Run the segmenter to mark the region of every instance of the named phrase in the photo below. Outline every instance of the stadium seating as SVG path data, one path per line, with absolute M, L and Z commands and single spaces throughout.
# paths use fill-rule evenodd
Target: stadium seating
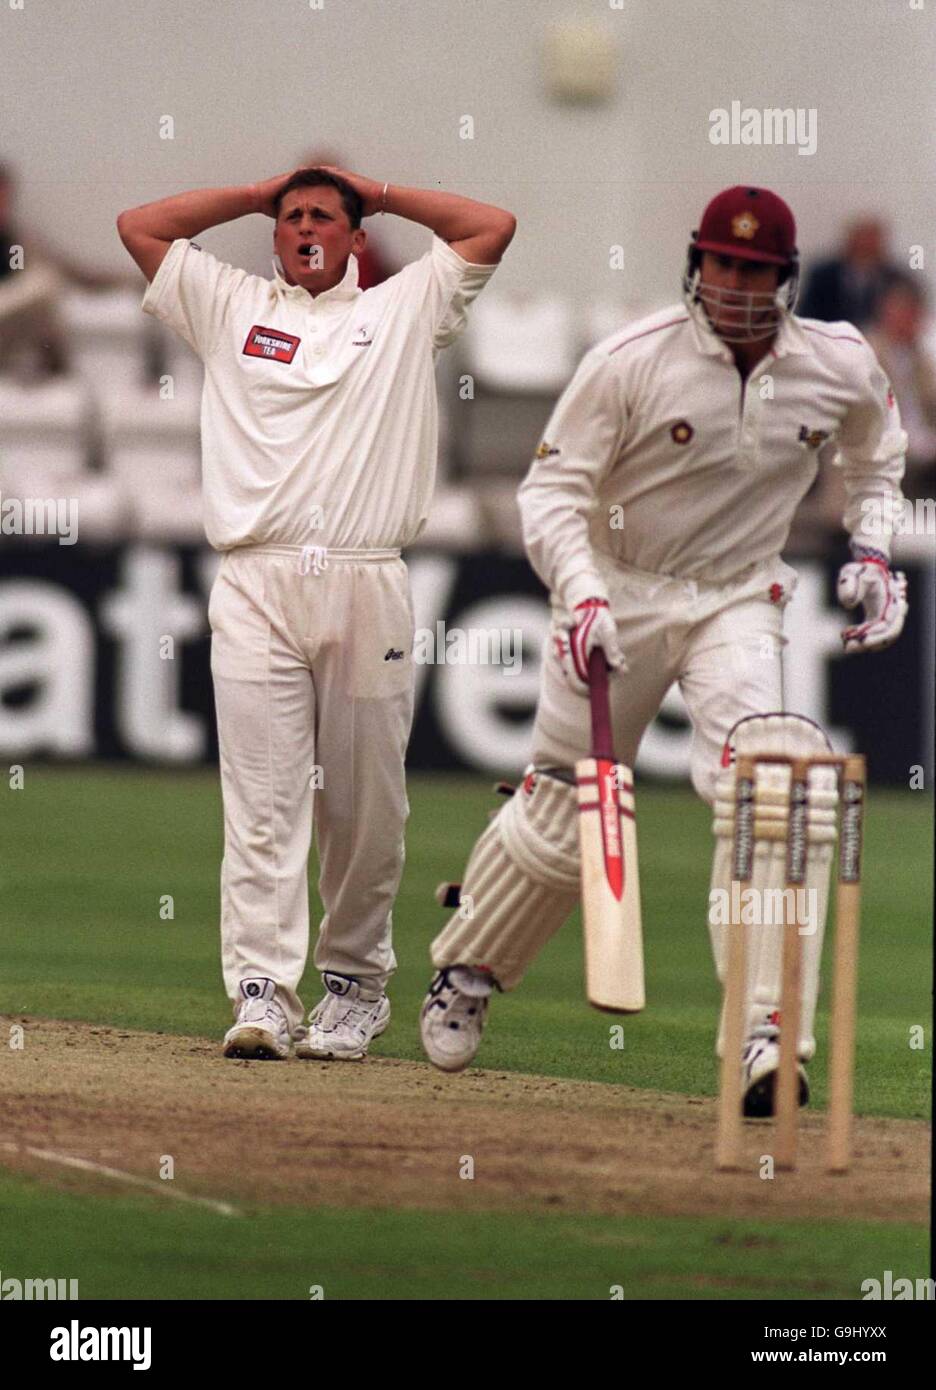
M 140 313 L 140 295 L 132 291 L 98 292 L 70 291 L 62 298 L 62 315 L 68 330 L 73 374 L 30 384 L 0 373 L 0 490 L 5 496 L 78 498 L 81 540 L 99 542 L 129 539 L 199 545 L 204 541 L 199 480 L 199 420 L 202 367 L 194 354 L 161 324 Z M 474 304 L 467 331 L 450 353 L 439 355 L 440 454 L 437 494 L 419 545 L 457 551 L 487 546 L 514 552 L 522 546 L 515 488 L 529 466 L 555 402 L 586 349 L 646 312 L 646 306 L 624 305 L 606 297 L 579 305 L 553 293 L 519 296 L 490 293 Z M 817 487 L 801 510 L 790 541 L 793 552 L 814 553 L 827 548 L 834 510 Z

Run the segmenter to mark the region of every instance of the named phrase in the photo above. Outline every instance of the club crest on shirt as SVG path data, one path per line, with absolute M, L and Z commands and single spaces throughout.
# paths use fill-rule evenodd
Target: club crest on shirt
M 688 444 L 694 436 L 694 429 L 688 421 L 684 420 L 680 420 L 672 425 L 670 431 L 671 437 L 676 444 L 683 445 Z
M 829 431 L 815 429 L 810 431 L 806 425 L 802 425 L 799 430 L 798 439 L 799 442 L 814 450 L 819 448 L 830 436 Z
M 243 355 L 254 356 L 285 363 L 292 363 L 301 339 L 283 332 L 254 324 L 250 329 L 242 351 Z

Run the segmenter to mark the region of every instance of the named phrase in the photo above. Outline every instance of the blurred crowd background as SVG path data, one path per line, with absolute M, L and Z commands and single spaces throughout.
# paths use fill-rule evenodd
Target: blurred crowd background
M 30 172 L 7 159 L 0 162 L 0 490 L 5 497 L 77 497 L 81 541 L 96 544 L 130 539 L 192 544 L 202 540 L 198 425 L 202 367 L 189 349 L 139 308 L 145 284 L 132 262 L 118 272 L 74 253 L 61 229 L 38 226 L 29 213 Z M 521 292 L 504 292 L 496 279 L 473 309 L 469 330 L 457 347 L 440 358 L 441 449 L 437 498 L 422 544 L 456 549 L 520 547 L 519 522 L 513 496 L 558 396 L 587 346 L 665 301 L 623 302 L 609 294 L 578 301 L 542 283 L 531 283 Z M 866 333 L 896 391 L 909 441 L 906 495 L 931 498 L 936 490 L 936 329 L 924 276 L 901 265 L 882 218 L 858 212 L 842 227 L 831 216 L 826 238 L 832 254 L 801 247 L 803 262 L 798 314 L 826 321 L 848 320 Z M 842 491 L 838 471 L 824 467 L 799 515 L 790 551 L 818 555 L 841 548 Z M 381 237 L 380 219 L 372 219 L 360 273 L 364 289 L 396 272 L 400 260 Z M 318 149 L 301 154 L 296 165 L 357 165 L 352 152 Z M 272 226 L 254 218 L 258 260 Z M 672 266 L 673 300 L 677 297 L 682 266 Z
M 776 188 L 796 211 L 804 273 L 799 312 L 825 320 L 849 319 L 869 335 L 893 383 L 911 440 L 908 493 L 932 497 L 936 448 L 936 331 L 932 311 L 936 91 L 930 70 L 936 7 L 841 0 L 753 8 L 731 0 L 439 0 L 208 0 L 74 1 L 0 10 L 0 85 L 6 97 L 0 140 L 0 492 L 78 496 L 81 541 L 201 542 L 198 442 L 200 368 L 187 349 L 139 310 L 144 284 L 115 235 L 119 211 L 187 188 L 249 182 L 317 160 L 397 183 L 448 188 L 511 208 L 519 233 L 495 279 L 473 310 L 468 335 L 439 361 L 442 431 L 438 495 L 422 544 L 467 551 L 484 546 L 515 552 L 520 540 L 514 495 L 555 401 L 587 347 L 642 314 L 679 299 L 687 240 L 710 196 L 741 180 Z M 792 553 L 842 552 L 840 479 L 826 469 L 797 521 Z M 713 138 L 713 113 L 733 107 L 789 110 L 815 138 L 719 144 Z M 205 232 L 198 240 L 220 259 L 269 276 L 272 223 L 254 216 Z M 426 231 L 390 217 L 371 219 L 364 284 L 379 279 L 426 250 Z

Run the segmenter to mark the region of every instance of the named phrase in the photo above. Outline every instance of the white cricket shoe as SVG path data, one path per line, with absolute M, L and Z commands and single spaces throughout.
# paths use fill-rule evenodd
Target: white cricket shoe
M 756 1031 L 747 1041 L 742 1054 L 743 1076 L 743 1115 L 748 1118 L 764 1118 L 774 1116 L 776 1078 L 779 1068 L 779 1058 L 778 1029 L 773 1028 Z M 799 1106 L 805 1106 L 809 1099 L 809 1087 L 807 1075 L 803 1063 L 798 1063 L 797 1069 L 799 1081 Z
M 480 1043 L 488 1007 L 488 1001 L 495 985 L 490 975 L 473 967 L 455 966 L 440 970 L 433 979 L 421 1009 L 420 1024 L 423 1047 L 430 1061 L 439 1069 L 456 1073 L 468 1066 L 475 1056 Z
M 222 1054 L 229 1058 L 267 1060 L 282 1060 L 289 1056 L 289 1035 L 287 1019 L 283 1009 L 275 999 L 275 981 L 261 977 L 242 981 L 240 985 L 241 1002 L 238 1007 L 234 1026 L 225 1034 Z
M 385 993 L 365 995 L 359 982 L 349 977 L 326 972 L 322 978 L 328 992 L 310 1013 L 307 1036 L 296 1044 L 296 1056 L 303 1059 L 340 1060 L 361 1060 L 366 1056 L 370 1042 L 385 1031 L 390 1021 L 390 1003 Z

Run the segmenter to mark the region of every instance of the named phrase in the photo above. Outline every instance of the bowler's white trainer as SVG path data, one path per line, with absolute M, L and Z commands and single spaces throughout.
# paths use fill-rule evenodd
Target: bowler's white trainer
M 478 1050 L 494 982 L 489 974 L 473 967 L 454 966 L 440 970 L 433 979 L 421 1010 L 420 1023 L 423 1046 L 430 1061 L 442 1071 L 457 1072 L 468 1066 Z
M 363 991 L 359 981 L 327 971 L 322 978 L 328 992 L 310 1013 L 306 1038 L 296 1043 L 296 1056 L 303 1059 L 338 1060 L 361 1060 L 366 1056 L 370 1042 L 385 1031 L 390 1021 L 390 1003 L 385 993 L 368 993 Z
M 289 1031 L 285 1013 L 275 998 L 275 981 L 259 977 L 242 981 L 240 985 L 241 1001 L 238 1005 L 235 1024 L 225 1035 L 223 1047 L 224 1056 L 230 1058 L 264 1060 L 282 1060 L 289 1056 Z

